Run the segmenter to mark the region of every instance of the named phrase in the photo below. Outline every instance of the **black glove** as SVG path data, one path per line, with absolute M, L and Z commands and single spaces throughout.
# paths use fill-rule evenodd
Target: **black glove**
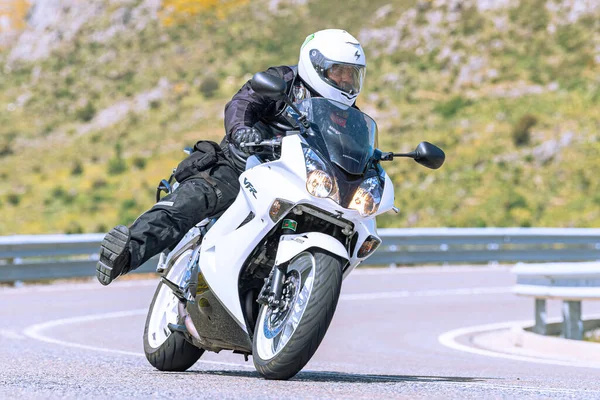
M 245 147 L 241 144 L 249 144 L 260 143 L 263 139 L 261 132 L 254 128 L 243 127 L 237 130 L 232 134 L 232 141 L 235 146 L 240 150 L 247 154 L 251 154 L 256 147 Z

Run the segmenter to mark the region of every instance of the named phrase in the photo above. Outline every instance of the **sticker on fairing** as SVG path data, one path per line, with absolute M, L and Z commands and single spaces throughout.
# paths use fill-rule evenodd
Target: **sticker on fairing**
M 283 222 L 282 227 L 284 229 L 289 229 L 295 232 L 296 232 L 297 228 L 297 222 L 293 220 L 287 219 L 286 218 Z

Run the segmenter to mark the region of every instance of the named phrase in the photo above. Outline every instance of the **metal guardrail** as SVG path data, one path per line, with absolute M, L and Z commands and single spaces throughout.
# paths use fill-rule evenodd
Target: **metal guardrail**
M 441 228 L 419 229 L 379 229 L 383 244 L 363 265 L 415 265 L 430 264 L 518 262 L 587 261 L 600 260 L 600 229 L 513 228 Z M 105 234 L 84 234 L 80 235 L 41 235 L 0 237 L 0 282 L 7 282 L 89 276 L 94 275 L 100 242 Z M 134 272 L 151 272 L 155 270 L 157 260 L 153 259 Z
M 592 261 L 600 260 L 600 229 L 572 228 L 568 229 L 554 228 L 438 228 L 418 229 L 380 229 L 379 233 L 383 241 L 382 248 L 367 260 L 371 264 L 467 263 L 524 262 L 547 262 Z
M 94 276 L 100 244 L 106 234 L 76 234 L 74 235 L 20 235 L 0 237 L 0 282 L 27 281 Z M 136 272 L 155 272 L 157 263 L 157 257 L 142 265 Z
M 594 262 L 592 263 L 559 263 L 518 265 L 511 270 L 517 276 L 517 283 L 513 290 L 516 294 L 535 298 L 535 325 L 532 330 L 536 333 L 545 335 L 549 334 L 547 321 L 546 304 L 546 299 L 556 299 L 563 300 L 562 307 L 563 320 L 561 336 L 566 338 L 579 340 L 583 339 L 584 326 L 581 316 L 581 300 L 600 300 L 600 263 Z

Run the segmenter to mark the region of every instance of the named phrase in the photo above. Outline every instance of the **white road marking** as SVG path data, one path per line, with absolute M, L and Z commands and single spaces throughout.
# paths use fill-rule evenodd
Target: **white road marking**
M 137 357 L 145 355 L 141 353 L 86 345 L 64 341 L 45 336 L 42 332 L 47 329 L 60 326 L 84 322 L 94 321 L 104 319 L 129 317 L 141 315 L 145 315 L 147 311 L 146 309 L 133 310 L 60 319 L 33 325 L 24 330 L 24 334 L 33 339 L 48 343 L 76 348 Z M 457 382 L 439 381 L 431 380 L 426 384 L 438 384 L 465 387 L 466 388 L 474 386 L 483 388 L 507 390 L 515 392 L 524 391 L 534 391 L 538 393 L 598 393 L 598 391 L 593 391 L 582 389 L 556 388 L 550 388 L 526 386 L 515 386 L 474 382 Z M 199 360 L 198 362 L 206 364 L 231 367 L 255 369 L 250 365 L 213 361 Z M 322 372 L 317 370 L 305 370 L 305 372 L 310 372 L 317 373 Z
M 339 299 L 345 301 L 360 300 L 368 300 L 391 299 L 414 297 L 433 297 L 440 296 L 463 295 L 497 294 L 506 293 L 511 293 L 512 287 L 483 287 L 481 288 L 468 288 L 446 289 L 423 290 L 419 291 L 405 291 L 383 292 L 348 294 L 342 294 Z
M 526 327 L 534 325 L 535 322 L 530 320 L 526 321 L 513 321 L 483 325 L 461 328 L 443 333 L 438 338 L 439 343 L 449 348 L 456 350 L 489 357 L 509 359 L 519 361 L 575 367 L 594 368 L 600 368 L 600 363 L 567 361 L 561 360 L 555 360 L 503 353 L 478 348 L 458 343 L 457 339 L 462 336 L 475 334 L 504 329 L 509 329 L 514 326 Z M 588 315 L 587 318 L 595 318 L 600 317 L 600 315 Z M 552 319 L 552 321 L 558 322 L 558 319 Z
M 87 345 L 57 339 L 44 335 L 42 332 L 48 329 L 61 326 L 113 318 L 122 318 L 141 315 L 145 315 L 148 309 L 136 309 L 138 310 L 123 311 L 66 318 L 49 321 L 42 323 L 29 326 L 23 332 L 27 337 L 44 342 L 76 348 L 82 349 L 99 351 L 125 355 L 144 356 L 141 353 Z M 472 288 L 437 290 L 409 291 L 345 294 L 340 296 L 341 301 L 391 299 L 396 298 L 438 296 L 459 295 L 470 295 L 504 293 L 509 293 L 512 287 L 489 287 L 487 288 Z M 227 363 L 212 361 L 199 361 L 211 364 L 231 366 L 246 368 L 254 368 L 243 364 Z M 129 287 L 133 285 L 124 285 L 130 282 L 125 282 L 119 286 L 125 287 Z
M 4 337 L 8 339 L 18 340 L 22 340 L 26 338 L 25 337 L 14 331 L 5 329 L 0 329 L 0 336 Z
M 114 349 L 87 345 L 60 340 L 45 335 L 41 332 L 51 328 L 79 323 L 115 318 L 121 318 L 142 315 L 147 315 L 148 309 L 135 309 L 137 310 L 124 311 L 67 318 L 54 320 L 43 323 L 32 325 L 26 328 L 23 332 L 27 337 L 44 342 L 59 345 L 81 349 L 105 352 L 130 356 L 146 356 L 142 353 Z M 248 365 L 215 361 L 199 360 L 201 363 L 242 368 L 250 368 L 254 369 L 254 367 Z
M 46 336 L 42 332 L 51 328 L 73 324 L 115 318 L 122 318 L 143 315 L 147 313 L 146 309 L 132 310 L 59 319 L 29 326 L 22 332 L 27 337 L 47 343 L 88 350 L 104 352 L 129 356 L 144 356 L 143 353 L 113 349 L 64 341 Z M 547 364 L 582 367 L 600 368 L 600 364 L 567 362 L 541 359 L 493 352 L 474 348 L 462 345 L 454 341 L 460 336 L 519 325 L 523 326 L 531 325 L 534 321 L 514 321 L 453 330 L 439 336 L 439 340 L 442 345 L 458 350 L 487 356 Z M 528 386 L 516 386 L 475 382 L 460 382 L 432 381 L 427 384 L 436 383 L 455 386 L 468 387 L 476 386 L 484 388 L 517 391 L 534 391 L 540 393 L 598 393 L 598 391 L 582 389 L 536 387 Z M 511 288 L 496 287 L 498 288 L 484 288 L 425 291 L 410 292 L 415 295 L 437 296 L 441 294 L 462 294 L 504 293 Z M 362 296 L 366 299 L 370 299 L 369 295 L 377 295 L 406 297 L 404 292 L 387 292 L 382 293 L 371 293 L 357 294 L 346 300 L 355 300 Z M 231 367 L 255 369 L 253 366 L 242 364 L 203 360 L 198 361 L 205 364 Z M 600 317 L 600 316 L 586 316 L 589 318 Z M 11 331 L 2 330 L 0 334 Z M 24 338 L 13 332 L 11 334 Z M 318 374 L 319 371 L 310 371 Z

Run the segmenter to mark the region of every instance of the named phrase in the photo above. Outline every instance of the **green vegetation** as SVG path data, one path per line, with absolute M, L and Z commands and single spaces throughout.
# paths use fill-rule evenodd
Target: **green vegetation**
M 455 116 L 461 109 L 466 107 L 472 103 L 468 100 L 467 100 L 460 96 L 455 96 L 448 101 L 439 103 L 435 105 L 434 110 L 445 118 L 451 118 Z
M 534 115 L 527 114 L 520 118 L 518 122 L 515 126 L 512 132 L 513 141 L 516 146 L 524 146 L 529 144 L 531 140 L 531 134 L 530 129 L 538 123 L 537 119 Z
M 122 157 L 122 151 L 121 144 L 117 143 L 115 146 L 115 153 L 113 158 L 108 161 L 108 175 L 116 175 L 121 174 L 127 170 L 126 161 Z
M 207 98 L 213 97 L 215 93 L 219 88 L 219 81 L 213 76 L 207 76 L 202 82 L 199 87 L 199 91 Z
M 0 51 L 0 175 L 5 183 L 0 190 L 0 235 L 19 233 L 82 232 L 104 231 L 117 223 L 130 223 L 153 203 L 156 184 L 185 156 L 181 149 L 204 137 L 218 141 L 223 137 L 223 107 L 250 75 L 271 65 L 296 64 L 300 46 L 307 34 L 326 27 L 344 27 L 364 41 L 369 70 L 358 106 L 379 121 L 379 146 L 386 151 L 409 151 L 423 139 L 439 145 L 446 151 L 447 163 L 434 172 L 402 159 L 384 165 L 394 181 L 399 212 L 378 218 L 380 227 L 548 226 L 591 227 L 600 225 L 600 86 L 600 62 L 593 34 L 600 31 L 600 15 L 583 15 L 574 23 L 560 23 L 566 12 L 552 13 L 545 0 L 519 1 L 515 8 L 480 11 L 473 1 L 453 10 L 430 1 L 349 0 L 345 2 L 280 2 L 275 11 L 267 0 L 229 2 L 225 13 L 211 6 L 155 19 L 141 12 L 143 30 L 127 22 L 115 37 L 107 35 L 122 7 L 130 11 L 142 2 L 105 2 L 104 10 L 87 22 L 74 37 L 61 43 L 49 57 L 34 61 L 8 61 L 10 48 Z M 194 3 L 171 0 L 175 4 Z
M 96 111 L 96 110 L 92 103 L 88 101 L 84 106 L 76 110 L 76 118 L 81 121 L 86 122 L 88 122 L 92 120 L 95 115 Z M 59 97 L 58 94 L 57 97 Z

